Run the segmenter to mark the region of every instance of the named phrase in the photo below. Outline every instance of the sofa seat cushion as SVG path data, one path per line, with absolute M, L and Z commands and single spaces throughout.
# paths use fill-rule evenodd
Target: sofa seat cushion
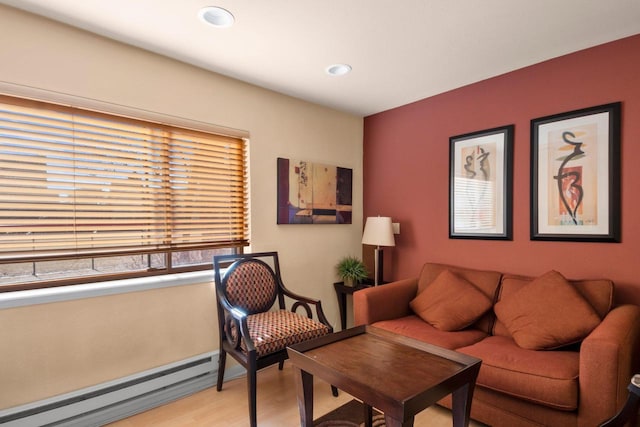
M 408 337 L 449 349 L 455 349 L 459 347 L 471 345 L 488 336 L 485 332 L 475 329 L 468 329 L 452 332 L 447 332 L 439 330 L 415 315 L 411 315 L 404 317 L 390 320 L 386 320 L 373 323 L 373 326 Z
M 538 351 L 525 349 L 518 346 L 512 338 L 501 336 L 490 336 L 475 344 L 457 349 L 457 351 L 482 359 L 482 363 L 476 384 L 509 395 L 560 410 L 570 411 L 578 409 L 578 395 L 579 353 L 572 351 Z

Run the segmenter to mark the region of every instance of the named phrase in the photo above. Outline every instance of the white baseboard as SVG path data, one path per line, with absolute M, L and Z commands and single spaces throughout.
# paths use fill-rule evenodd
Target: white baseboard
M 77 427 L 100 426 L 123 419 L 168 403 L 216 385 L 216 373 L 210 373 L 202 377 L 193 379 L 158 390 L 122 401 L 110 406 L 100 408 L 90 412 L 81 414 L 71 418 L 45 425 L 47 427 Z
M 218 351 L 201 355 L 123 378 L 36 402 L 0 411 L 0 424 L 4 427 L 61 426 L 68 427 L 100 426 L 142 412 L 214 386 L 217 379 Z M 236 365 L 225 370 L 225 381 L 242 376 L 246 373 L 242 366 Z

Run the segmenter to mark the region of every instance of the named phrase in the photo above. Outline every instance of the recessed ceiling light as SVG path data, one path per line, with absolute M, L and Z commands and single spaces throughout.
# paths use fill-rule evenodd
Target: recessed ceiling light
M 233 25 L 235 20 L 234 16 L 230 12 L 225 9 L 219 7 L 212 6 L 208 7 L 201 8 L 198 14 L 199 18 L 206 23 L 218 28 L 227 28 Z
M 352 70 L 351 66 L 347 64 L 334 64 L 326 68 L 327 75 L 328 74 L 332 76 L 340 76 L 344 75 L 348 73 Z

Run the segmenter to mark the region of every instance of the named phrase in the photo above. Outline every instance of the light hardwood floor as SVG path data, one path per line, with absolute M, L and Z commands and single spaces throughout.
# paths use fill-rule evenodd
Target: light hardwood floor
M 248 425 L 248 411 L 246 379 L 242 378 L 225 382 L 222 392 L 217 392 L 214 387 L 179 400 L 111 424 L 108 427 L 218 427 L 243 427 Z M 258 373 L 257 414 L 259 427 L 296 427 L 300 425 L 293 375 L 290 363 L 286 362 L 283 371 L 279 371 L 276 365 L 262 370 Z M 338 397 L 333 397 L 328 384 L 315 378 L 314 383 L 314 417 L 317 418 L 351 400 L 353 397 L 341 391 Z M 414 427 L 448 427 L 452 425 L 450 411 L 436 406 L 427 409 L 416 416 Z M 483 425 L 472 422 L 471 427 L 479 427 Z

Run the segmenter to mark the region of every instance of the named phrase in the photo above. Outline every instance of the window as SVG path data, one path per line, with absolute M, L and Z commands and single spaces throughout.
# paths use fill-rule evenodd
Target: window
M 0 291 L 41 287 L 211 268 L 212 254 L 236 252 L 248 244 L 248 224 L 245 143 L 242 139 L 40 102 L 0 96 Z

